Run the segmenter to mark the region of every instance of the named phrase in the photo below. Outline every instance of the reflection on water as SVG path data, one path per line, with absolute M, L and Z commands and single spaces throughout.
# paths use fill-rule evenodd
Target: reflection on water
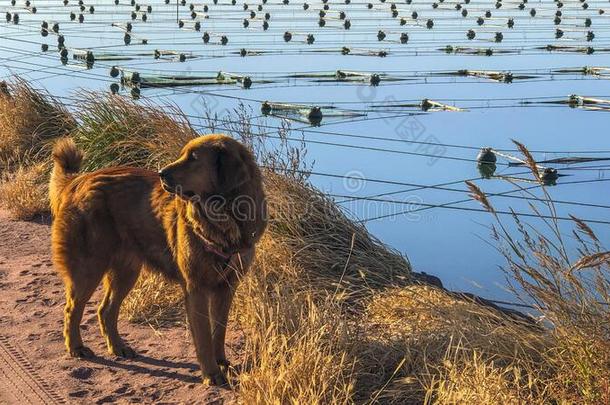
M 272 143 L 275 129 L 286 119 L 306 140 L 310 158 L 316 161 L 313 182 L 334 197 L 385 242 L 408 255 L 416 269 L 440 276 L 449 287 L 497 298 L 509 298 L 499 266 L 501 259 L 488 242 L 490 217 L 469 196 L 463 180 L 472 180 L 488 193 L 498 212 L 532 213 L 529 205 L 541 197 L 540 180 L 548 186 L 547 192 L 558 202 L 556 216 L 568 218 L 569 213 L 589 220 L 601 239 L 610 235 L 608 201 L 610 142 L 607 136 L 610 102 L 608 54 L 610 50 L 608 3 L 603 1 L 533 2 L 477 0 L 411 1 L 392 3 L 381 1 L 275 1 L 215 0 L 202 3 L 155 1 L 13 0 L 0 5 L 7 22 L 0 24 L 0 73 L 6 78 L 14 73 L 50 90 L 72 108 L 78 106 L 82 88 L 117 93 L 153 102 L 178 104 L 198 128 L 204 111 L 222 116 L 242 103 L 263 120 L 254 127 Z M 538 174 L 533 176 L 512 138 L 526 145 L 538 163 Z M 540 220 L 528 218 L 536 227 L 545 228 Z

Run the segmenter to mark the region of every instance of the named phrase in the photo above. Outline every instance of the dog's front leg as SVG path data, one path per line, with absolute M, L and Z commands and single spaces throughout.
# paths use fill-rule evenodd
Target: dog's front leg
M 188 319 L 196 351 L 197 356 L 203 375 L 203 382 L 212 385 L 223 385 L 227 384 L 227 380 L 217 364 L 212 341 L 212 336 L 210 323 L 209 300 L 209 292 L 201 288 L 187 288 L 185 290 L 185 302 Z

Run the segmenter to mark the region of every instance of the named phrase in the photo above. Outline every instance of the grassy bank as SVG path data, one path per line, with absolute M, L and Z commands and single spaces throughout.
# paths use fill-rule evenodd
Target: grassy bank
M 254 268 L 241 282 L 231 316 L 233 327 L 241 329 L 246 340 L 238 356 L 244 367 L 235 380 L 239 400 L 244 403 L 439 403 L 487 404 L 508 403 L 603 403 L 608 400 L 609 340 L 607 324 L 610 319 L 607 305 L 594 305 L 610 287 L 607 280 L 608 258 L 592 232 L 583 222 L 575 222 L 576 232 L 587 248 L 574 258 L 560 250 L 558 242 L 526 234 L 510 235 L 499 221 L 494 233 L 500 249 L 507 255 L 507 272 L 535 301 L 546 320 L 538 325 L 526 324 L 495 310 L 455 296 L 438 288 L 415 283 L 408 260 L 378 241 L 307 181 L 306 149 L 285 139 L 291 128 L 279 129 L 280 141 L 271 149 L 257 134 L 246 111 L 237 110 L 230 121 L 208 117 L 210 132 L 218 125 L 250 147 L 263 167 L 271 220 L 269 229 L 261 242 Z M 174 159 L 182 145 L 198 134 L 178 109 L 144 104 L 113 96 L 85 94 L 79 108 L 70 112 L 44 92 L 35 91 L 18 80 L 9 86 L 9 94 L 0 94 L 0 138 L 3 182 L 0 186 L 0 203 L 19 219 L 30 219 L 47 212 L 46 182 L 49 168 L 48 145 L 55 137 L 70 134 L 85 151 L 87 171 L 110 165 L 126 164 L 156 168 Z M 184 324 L 181 294 L 178 289 L 156 275 L 144 275 L 122 309 L 124 318 L 158 328 Z M 588 290 L 581 278 L 584 272 L 596 275 L 597 290 Z M 473 186 L 472 193 L 494 213 L 483 192 Z M 40 117 L 38 126 L 24 126 L 22 117 Z

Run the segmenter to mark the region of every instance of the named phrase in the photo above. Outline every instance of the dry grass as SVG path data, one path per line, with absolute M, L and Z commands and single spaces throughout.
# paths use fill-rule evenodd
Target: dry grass
M 43 163 L 19 166 L 15 172 L 5 174 L 3 179 L 0 183 L 0 206 L 8 211 L 13 219 L 26 220 L 30 220 L 49 213 L 50 209 L 49 205 L 48 194 L 49 166 Z
M 186 318 L 183 301 L 183 297 L 181 289 L 175 284 L 167 280 L 163 276 L 150 272 L 143 272 L 134 288 L 121 307 L 121 315 L 126 319 L 131 322 L 150 325 L 154 328 L 159 328 L 173 326 L 185 322 Z
M 350 403 L 355 383 L 354 362 L 349 352 L 350 332 L 353 328 L 346 317 L 341 316 L 340 304 L 329 297 L 323 302 L 309 291 L 304 291 L 297 278 L 286 277 L 279 282 L 275 274 L 269 280 L 268 267 L 259 268 L 243 279 L 234 313 L 237 323 L 243 330 L 246 338 L 242 361 L 243 370 L 239 376 L 238 386 L 240 402 L 246 404 L 283 404 L 287 403 L 328 404 Z
M 454 298 L 445 292 L 432 287 L 415 285 L 410 287 L 390 289 L 375 296 L 369 305 L 363 320 L 372 327 L 368 334 L 388 348 L 386 364 L 388 369 L 404 360 L 402 365 L 383 389 L 374 395 L 388 403 L 421 403 L 425 400 L 432 403 L 451 403 L 439 399 L 445 394 L 446 386 L 439 386 L 439 381 L 444 381 L 445 367 L 449 361 L 458 366 L 452 353 L 458 352 L 463 356 L 477 356 L 484 361 L 494 361 L 499 373 L 502 367 L 514 366 L 518 362 L 524 365 L 533 365 L 540 359 L 539 353 L 546 345 L 546 335 L 529 324 L 523 324 L 509 320 L 505 315 L 476 303 Z M 494 392 L 497 388 L 487 384 L 484 388 Z
M 575 235 L 584 241 L 579 256 L 570 260 L 560 245 L 523 231 L 528 229 L 516 219 L 523 241 L 516 242 L 501 223 L 494 233 L 508 259 L 508 273 L 531 297 L 554 328 L 536 327 L 507 318 L 504 314 L 432 287 L 413 284 L 408 260 L 380 243 L 320 192 L 307 184 L 307 168 L 303 163 L 304 149 L 285 140 L 290 128 L 284 125 L 279 132 L 279 143 L 269 150 L 242 109 L 237 120 L 228 121 L 222 126 L 232 128 L 233 135 L 251 147 L 265 169 L 265 185 L 269 199 L 271 223 L 258 249 L 255 265 L 242 281 L 231 313 L 232 327 L 241 329 L 246 342 L 237 355 L 241 368 L 234 382 L 238 400 L 245 404 L 295 404 L 394 403 L 399 404 L 608 403 L 609 338 L 607 324 L 609 308 L 596 302 L 610 290 L 607 283 L 608 257 L 587 225 L 578 220 Z M 176 157 L 183 144 L 196 135 L 183 115 L 176 110 L 140 104 L 128 99 L 89 93 L 75 116 L 80 125 L 73 133 L 76 140 L 86 150 L 88 170 L 118 163 L 154 168 Z M 128 320 L 162 328 L 184 321 L 181 290 L 158 276 L 145 273 L 126 301 L 122 313 Z M 25 165 L 4 175 L 13 180 L 2 185 L 9 202 L 19 200 L 23 219 L 47 208 L 42 179 L 47 175 L 43 164 Z M 473 183 L 471 193 L 493 213 L 493 206 Z M 11 159 L 22 163 L 31 152 L 22 148 Z M 29 146 L 38 153 L 46 147 L 42 137 L 39 144 Z M 549 224 L 553 236 L 561 235 L 557 224 Z
M 166 106 L 162 109 L 152 105 L 117 96 L 95 93 L 84 93 L 76 116 L 80 124 L 73 136 L 78 145 L 84 150 L 86 157 L 84 170 L 91 170 L 114 165 L 129 165 L 156 169 L 176 158 L 184 145 L 197 135 L 181 112 L 173 106 Z
M 570 234 L 560 225 L 558 220 L 541 218 L 545 210 L 551 217 L 556 216 L 556 208 L 543 186 L 544 201 L 537 206 L 531 205 L 532 211 L 540 217 L 538 228 L 524 222 L 514 214 L 512 220 L 518 231 L 512 233 L 489 204 L 482 203 L 494 216 L 496 223 L 492 228 L 492 235 L 498 245 L 498 249 L 506 260 L 505 272 L 512 283 L 512 291 L 524 301 L 532 302 L 544 318 L 554 341 L 543 354 L 543 361 L 553 368 L 555 375 L 547 383 L 547 388 L 554 400 L 559 402 L 596 404 L 601 403 L 610 403 L 610 330 L 608 322 L 610 318 L 610 253 L 605 249 L 592 229 L 584 222 L 573 216 L 574 228 Z M 541 182 L 536 164 L 524 145 L 517 143 L 523 153 L 534 178 Z M 484 192 L 471 183 L 470 190 L 478 201 L 485 202 Z M 579 245 L 575 249 L 566 247 L 575 242 Z
M 431 404 L 472 404 L 489 405 L 504 404 L 508 405 L 527 404 L 542 404 L 547 403 L 544 392 L 539 391 L 540 386 L 544 386 L 532 364 L 521 365 L 513 363 L 506 365 L 499 364 L 485 355 L 477 351 L 463 350 L 459 341 L 454 348 L 449 349 L 438 370 L 438 374 L 433 377 L 429 384 L 429 396 L 425 398 L 425 402 Z
M 34 161 L 40 161 L 46 159 L 49 151 L 49 145 L 55 138 L 69 134 L 76 126 L 76 122 L 66 108 L 46 92 L 33 89 L 27 82 L 21 79 L 16 79 L 12 82 L 5 85 L 7 92 L 0 92 L 0 169 L 5 170 L 14 169 L 14 165 L 23 161 L 25 157 Z

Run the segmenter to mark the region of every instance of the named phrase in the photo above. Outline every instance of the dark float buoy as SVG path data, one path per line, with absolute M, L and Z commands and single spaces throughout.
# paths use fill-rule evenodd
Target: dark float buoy
M 488 179 L 491 178 L 494 174 L 497 168 L 496 164 L 497 158 L 492 148 L 486 147 L 487 148 L 482 148 L 477 156 L 477 168 L 482 178 Z
M 323 118 L 323 114 L 321 108 L 319 107 L 312 107 L 308 115 L 308 120 L 312 126 L 318 126 L 320 125 Z
M 545 186 L 552 186 L 556 185 L 556 183 L 559 177 L 558 171 L 556 169 L 552 168 L 545 168 L 540 175 L 542 182 Z
M 375 74 L 371 74 L 369 81 L 370 85 L 373 86 L 378 86 L 380 83 L 381 79 L 379 74 L 373 73 Z
M 116 83 L 112 83 L 110 86 L 110 90 L 111 94 L 115 95 L 118 94 L 119 90 L 120 89 L 118 84 Z
M 85 56 L 85 60 L 87 68 L 91 69 L 95 63 L 95 57 L 92 51 L 87 51 Z
M 133 99 L 137 100 L 140 98 L 140 94 L 141 92 L 140 88 L 136 86 L 131 89 L 130 93 Z
M 266 101 L 262 103 L 261 108 L 261 113 L 266 116 L 270 114 L 272 110 L 270 104 Z
M 110 70 L 110 76 L 114 78 L 118 77 L 120 73 L 120 72 L 117 66 L 113 66 Z

